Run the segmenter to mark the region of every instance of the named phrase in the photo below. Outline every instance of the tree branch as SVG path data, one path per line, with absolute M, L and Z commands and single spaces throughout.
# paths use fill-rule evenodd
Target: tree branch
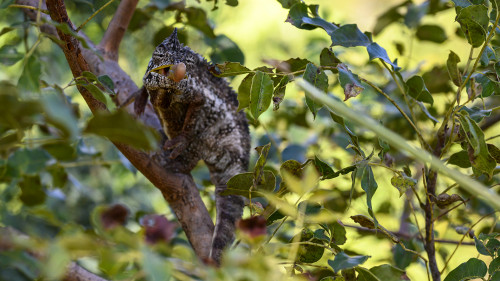
M 113 143 L 133 165 L 160 190 L 174 211 L 198 257 L 202 259 L 208 259 L 214 226 L 210 216 L 200 196 L 194 181 L 190 175 L 169 172 L 168 166 L 163 166 L 157 163 L 171 163 L 161 153 L 155 154 L 148 154 L 119 143 Z M 91 71 L 97 75 L 108 74 L 115 83 L 115 87 L 119 93 L 118 102 L 126 100 L 131 94 L 137 91 L 137 87 L 130 78 L 119 66 L 116 61 L 108 59 L 101 60 L 94 51 L 81 48 L 79 41 L 72 36 L 57 30 L 57 36 L 65 43 L 60 45 L 65 55 L 74 77 L 80 77 L 83 71 Z M 63 0 L 47 0 L 47 6 L 52 20 L 59 23 L 65 23 L 74 28 L 67 14 Z M 107 110 L 104 104 L 98 101 L 83 86 L 78 88 L 92 112 L 100 110 Z M 149 109 L 142 119 L 145 123 L 157 129 L 162 128 L 155 114 Z M 29 3 L 37 8 L 38 0 L 22 0 L 24 4 Z M 152 160 L 153 155 L 159 162 Z
M 118 53 L 120 44 L 126 31 L 130 21 L 134 13 L 138 0 L 122 0 L 119 5 L 117 10 L 106 31 L 98 47 L 99 49 L 103 50 L 105 58 L 115 61 L 119 60 L 118 59 Z

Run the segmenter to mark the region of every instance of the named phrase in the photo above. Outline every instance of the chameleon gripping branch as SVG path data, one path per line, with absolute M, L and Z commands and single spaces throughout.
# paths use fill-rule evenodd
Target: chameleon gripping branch
M 160 190 L 176 214 L 195 252 L 200 259 L 204 260 L 208 258 L 211 246 L 214 226 L 192 178 L 189 174 L 177 173 L 166 170 L 151 159 L 152 155 L 139 151 L 123 144 L 115 143 L 113 144 L 125 155 L 138 170 Z M 65 43 L 60 45 L 66 57 L 74 77 L 79 77 L 83 71 L 91 71 L 98 75 L 106 74 L 110 75 L 120 93 L 131 94 L 137 90 L 137 86 L 133 83 L 128 75 L 117 65 L 116 61 L 108 59 L 101 61 L 92 51 L 81 48 L 80 42 L 70 35 L 65 34 L 58 30 L 58 37 Z M 47 0 L 47 7 L 51 17 L 55 22 L 68 24 L 70 28 L 74 28 L 67 14 L 63 0 Z M 93 98 L 91 94 L 84 89 L 79 89 L 92 111 L 101 110 L 106 110 L 105 106 Z M 159 123 L 153 113 L 146 116 L 145 123 L 154 126 Z M 30 3 L 33 7 L 38 7 L 38 1 L 34 0 Z M 121 15 L 117 13 L 113 17 L 120 17 Z M 123 0 L 120 5 L 127 2 Z M 157 158 L 162 159 L 161 154 Z M 24 4 L 29 1 L 23 0 Z

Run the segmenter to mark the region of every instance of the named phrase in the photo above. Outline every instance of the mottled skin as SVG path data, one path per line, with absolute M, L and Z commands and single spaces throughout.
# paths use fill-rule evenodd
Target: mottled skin
M 224 79 L 216 77 L 208 70 L 209 65 L 204 58 L 187 47 L 180 44 L 177 37 L 176 30 L 168 38 L 155 49 L 143 79 L 144 85 L 163 127 L 168 139 L 165 143 L 165 151 L 173 161 L 171 167 L 175 172 L 189 173 L 201 158 L 209 168 L 212 183 L 216 186 L 216 206 L 217 216 L 210 257 L 218 264 L 223 250 L 233 239 L 236 219 L 241 218 L 244 201 L 241 196 L 220 196 L 221 192 L 226 189 L 226 183 L 234 175 L 247 171 L 249 158 L 250 139 L 247 121 L 244 112 L 237 112 L 238 104 L 235 93 Z M 180 65 L 184 68 L 181 62 L 185 65 L 186 77 L 179 81 L 173 78 L 179 73 L 172 74 L 173 65 Z M 161 66 L 172 65 L 167 68 Z

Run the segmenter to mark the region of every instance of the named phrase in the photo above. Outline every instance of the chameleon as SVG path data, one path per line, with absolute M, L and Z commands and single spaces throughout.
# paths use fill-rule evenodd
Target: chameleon
M 221 193 L 227 188 L 226 183 L 233 176 L 247 171 L 249 162 L 250 144 L 250 136 L 247 119 L 243 111 L 238 111 L 238 103 L 236 94 L 225 79 L 215 76 L 210 70 L 211 66 L 202 56 L 180 43 L 175 29 L 154 51 L 143 79 L 145 89 L 136 101 L 135 109 L 139 115 L 144 109 L 148 96 L 161 123 L 164 132 L 168 138 L 165 142 L 163 150 L 173 162 L 167 166 L 175 172 L 189 173 L 202 159 L 209 169 L 211 181 L 215 186 L 216 221 L 209 258 L 216 263 L 220 263 L 223 250 L 233 241 L 236 221 L 241 218 L 244 205 L 244 197 L 236 195 L 221 196 Z

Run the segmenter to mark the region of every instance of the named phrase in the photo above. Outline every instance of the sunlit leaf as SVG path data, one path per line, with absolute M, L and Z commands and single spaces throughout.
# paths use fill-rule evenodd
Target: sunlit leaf
M 481 5 L 471 5 L 459 10 L 457 14 L 456 21 L 460 23 L 463 32 L 469 43 L 474 47 L 479 47 L 485 41 L 487 32 L 487 28 L 489 23 L 488 10 L 485 6 Z
M 466 262 L 461 264 L 456 268 L 451 271 L 446 277 L 443 281 L 459 281 L 471 279 L 484 277 L 487 271 L 487 266 L 483 261 L 476 258 L 471 258 Z
M 287 84 L 292 81 L 293 81 L 293 76 L 291 75 L 285 75 L 283 77 L 275 88 L 273 94 L 273 99 L 272 97 L 273 103 L 273 110 L 275 111 L 279 109 L 280 102 L 281 103 L 284 99 Z
M 328 78 L 324 71 L 317 67 L 313 64 L 309 62 L 306 67 L 303 78 L 317 88 L 326 93 L 328 86 Z M 317 103 L 306 95 L 306 103 L 308 107 L 312 113 L 315 119 L 317 112 L 323 105 Z
M 250 172 L 246 173 L 239 174 L 232 177 L 227 183 L 227 188 L 220 195 L 239 195 L 243 196 L 247 198 L 252 198 L 261 197 L 264 195 L 259 191 L 264 191 L 271 192 L 275 189 L 276 183 L 276 179 L 273 173 L 270 171 L 265 170 L 263 173 L 263 178 L 261 182 L 257 185 L 256 190 L 253 185 L 254 174 Z
M 462 168 L 469 168 L 471 167 L 471 163 L 469 159 L 468 152 L 464 150 L 463 150 L 456 153 L 452 154 L 448 160 L 448 164 L 452 164 Z
M 350 98 L 355 97 L 361 93 L 364 89 L 358 76 L 350 71 L 347 66 L 343 64 L 338 64 L 337 68 L 339 72 L 339 81 L 344 91 L 345 98 L 344 101 L 348 100 Z
M 357 280 L 364 281 L 383 281 L 380 279 L 373 273 L 367 269 L 362 267 L 357 266 L 355 269 L 358 273 Z
M 406 84 L 408 88 L 408 94 L 412 97 L 419 101 L 425 102 L 426 103 L 433 104 L 434 100 L 432 96 L 425 86 L 424 81 L 421 76 L 414 76 L 412 77 L 406 81 Z
M 396 175 L 391 178 L 391 184 L 398 189 L 399 193 L 400 193 L 400 197 L 405 193 L 407 189 L 415 186 L 417 182 L 416 180 L 412 178 L 405 175 Z
M 460 62 L 460 59 L 458 55 L 452 51 L 451 50 L 447 60 L 447 68 L 451 79 L 456 86 L 460 86 L 462 82 L 461 77 L 460 71 L 458 67 L 458 62 Z
M 226 62 L 223 64 L 217 64 L 216 66 L 220 72 L 218 72 L 212 71 L 213 74 L 220 77 L 226 77 L 244 74 L 248 73 L 252 73 L 254 72 L 237 62 Z
M 374 274 L 375 276 L 381 280 L 386 281 L 394 281 L 409 280 L 409 279 L 406 275 L 405 271 L 388 264 L 384 264 L 382 265 L 370 268 L 370 272 Z
M 260 71 L 257 71 L 252 79 L 252 82 L 250 90 L 250 110 L 254 118 L 257 119 L 261 114 L 267 110 L 271 102 L 273 91 L 273 83 L 269 75 Z
M 239 111 L 243 109 L 248 107 L 250 104 L 250 91 L 252 84 L 252 80 L 255 74 L 251 73 L 250 72 L 242 81 L 238 89 L 238 93 L 237 98 L 239 103 L 238 110 Z
M 471 162 L 473 169 L 474 174 L 486 173 L 491 179 L 494 170 L 496 166 L 496 162 L 494 158 L 489 154 L 487 145 L 484 138 L 484 134 L 478 125 L 470 117 L 467 112 L 461 110 L 459 117 L 460 124 L 465 133 L 473 152 L 473 153 L 468 155 Z
M 314 232 L 307 228 L 302 230 L 299 242 L 307 242 L 317 244 L 320 246 L 310 245 L 311 244 L 300 245 L 298 249 L 296 260 L 300 262 L 307 263 L 314 263 L 321 259 L 323 255 L 325 249 L 324 249 L 322 240 L 314 237 Z M 295 241 L 298 234 L 292 238 L 289 242 Z

